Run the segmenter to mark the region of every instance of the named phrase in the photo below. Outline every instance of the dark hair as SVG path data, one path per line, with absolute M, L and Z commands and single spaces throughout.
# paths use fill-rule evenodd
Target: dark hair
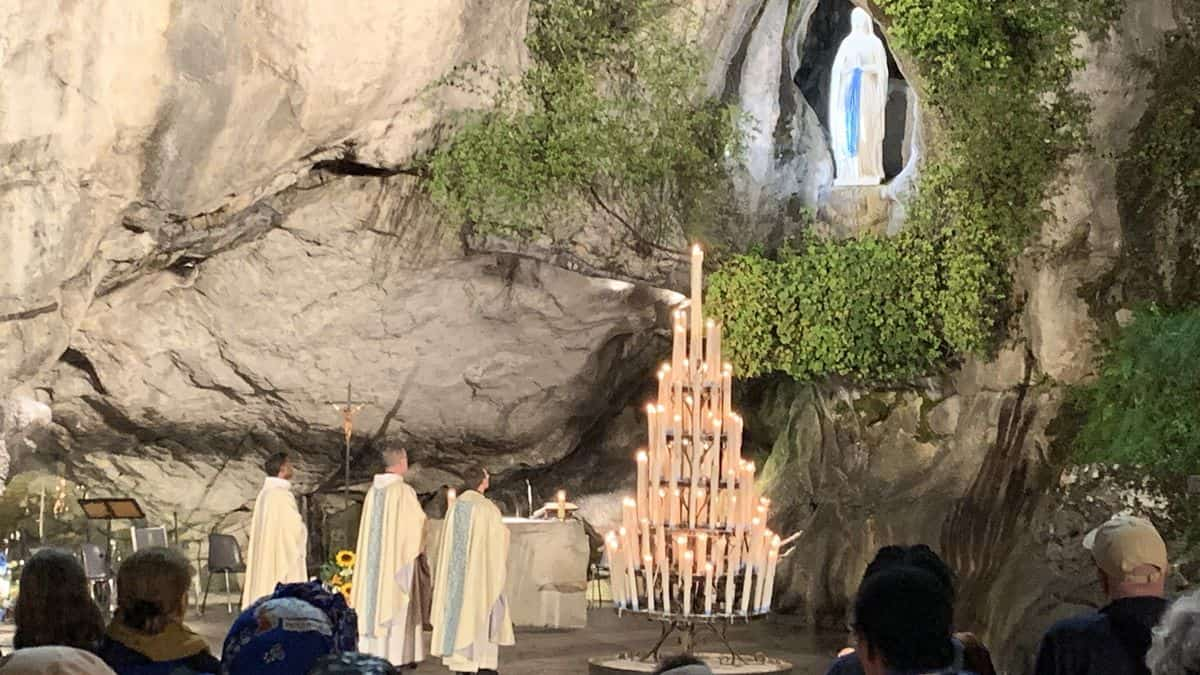
M 264 471 L 270 476 L 277 477 L 282 469 L 283 465 L 288 461 L 289 455 L 285 452 L 277 452 L 268 457 L 264 465 Z
M 909 566 L 924 570 L 936 577 L 945 587 L 949 593 L 952 604 L 955 596 L 955 585 L 954 574 L 947 564 L 928 546 L 923 543 L 911 546 L 901 546 L 891 545 L 880 548 L 873 559 L 868 565 L 862 579 L 862 583 L 881 571 L 901 566 Z
M 399 445 L 385 445 L 380 451 L 380 456 L 381 460 L 386 467 L 389 463 L 389 457 L 396 455 L 404 455 L 407 459 L 409 456 L 408 450 L 404 447 Z
M 941 669 L 953 662 L 954 654 L 951 638 L 953 603 L 946 585 L 929 571 L 912 566 L 903 565 L 879 571 L 866 579 L 858 591 L 854 609 L 854 630 L 867 642 L 872 656 L 880 654 L 888 669 L 900 671 Z
M 140 632 L 153 635 L 162 632 L 171 622 L 182 620 L 186 607 L 186 595 L 191 581 L 191 566 L 181 553 L 171 549 L 156 547 L 138 551 L 123 562 L 117 575 L 117 605 L 116 618 L 126 626 Z
M 672 657 L 668 657 L 662 661 L 652 675 L 661 675 L 674 669 L 692 665 L 700 665 L 708 667 L 703 661 L 690 654 L 683 654 Z
M 459 493 L 469 490 L 476 490 L 488 474 L 485 468 L 481 464 L 474 462 L 470 462 L 461 473 L 464 484 Z
M 95 649 L 104 632 L 104 622 L 99 609 L 89 596 L 86 577 L 83 569 L 70 553 L 53 549 L 43 549 L 31 557 L 21 573 L 19 591 L 15 607 L 16 632 L 13 641 L 14 649 L 44 646 L 66 646 L 90 651 Z

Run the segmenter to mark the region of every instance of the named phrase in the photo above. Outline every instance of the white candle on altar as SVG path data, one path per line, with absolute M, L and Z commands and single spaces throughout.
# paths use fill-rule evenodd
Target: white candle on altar
M 713 581 L 714 567 L 711 561 L 703 564 L 705 572 L 705 583 L 704 587 L 705 599 L 705 614 L 710 616 L 713 612 Z
M 645 519 L 649 518 L 649 498 L 648 493 L 649 477 L 648 456 L 645 450 L 641 450 L 636 454 L 637 479 L 636 512 L 639 520 Z
M 454 505 L 457 495 L 457 491 L 453 488 L 449 488 L 446 493 L 447 503 L 447 513 L 450 509 Z
M 559 490 L 556 495 L 557 509 L 557 516 L 560 521 L 564 521 L 566 516 L 566 494 L 564 490 Z
M 529 480 L 526 480 L 527 490 L 527 504 L 529 509 L 528 513 L 531 518 L 534 510 L 533 506 L 532 489 Z
M 685 616 L 691 614 L 692 600 L 693 571 L 692 566 L 694 556 L 691 550 L 685 550 L 682 557 L 684 596 L 684 607 L 683 612 Z
M 702 358 L 701 344 L 703 319 L 702 310 L 702 284 L 703 252 L 697 243 L 693 247 L 691 265 L 691 299 L 689 310 L 691 321 L 690 329 L 691 333 L 689 355 L 697 369 Z
M 645 582 L 647 602 L 647 610 L 652 613 L 655 611 L 655 592 L 654 585 L 655 575 L 654 564 L 652 556 L 647 553 L 643 558 L 643 566 L 645 578 Z

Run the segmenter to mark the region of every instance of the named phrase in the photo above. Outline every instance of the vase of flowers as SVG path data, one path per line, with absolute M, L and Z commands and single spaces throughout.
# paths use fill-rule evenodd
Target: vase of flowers
M 353 551 L 343 549 L 338 551 L 321 567 L 321 578 L 327 589 L 341 593 L 349 604 L 353 583 L 354 568 L 356 557 Z

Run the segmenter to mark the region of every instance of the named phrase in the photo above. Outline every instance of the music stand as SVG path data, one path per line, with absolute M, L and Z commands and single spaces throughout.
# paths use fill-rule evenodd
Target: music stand
M 105 555 L 111 555 L 111 537 L 112 521 L 117 519 L 128 520 L 139 520 L 145 518 L 145 514 L 135 498 L 92 498 L 77 500 L 87 519 L 92 520 L 103 520 L 107 522 Z

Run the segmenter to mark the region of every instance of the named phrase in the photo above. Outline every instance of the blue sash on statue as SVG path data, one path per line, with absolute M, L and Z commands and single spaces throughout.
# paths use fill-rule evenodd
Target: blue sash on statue
M 845 122 L 847 151 L 848 157 L 857 157 L 857 148 L 859 143 L 862 71 L 862 67 L 856 67 L 853 71 L 845 97 L 845 110 L 846 118 Z

